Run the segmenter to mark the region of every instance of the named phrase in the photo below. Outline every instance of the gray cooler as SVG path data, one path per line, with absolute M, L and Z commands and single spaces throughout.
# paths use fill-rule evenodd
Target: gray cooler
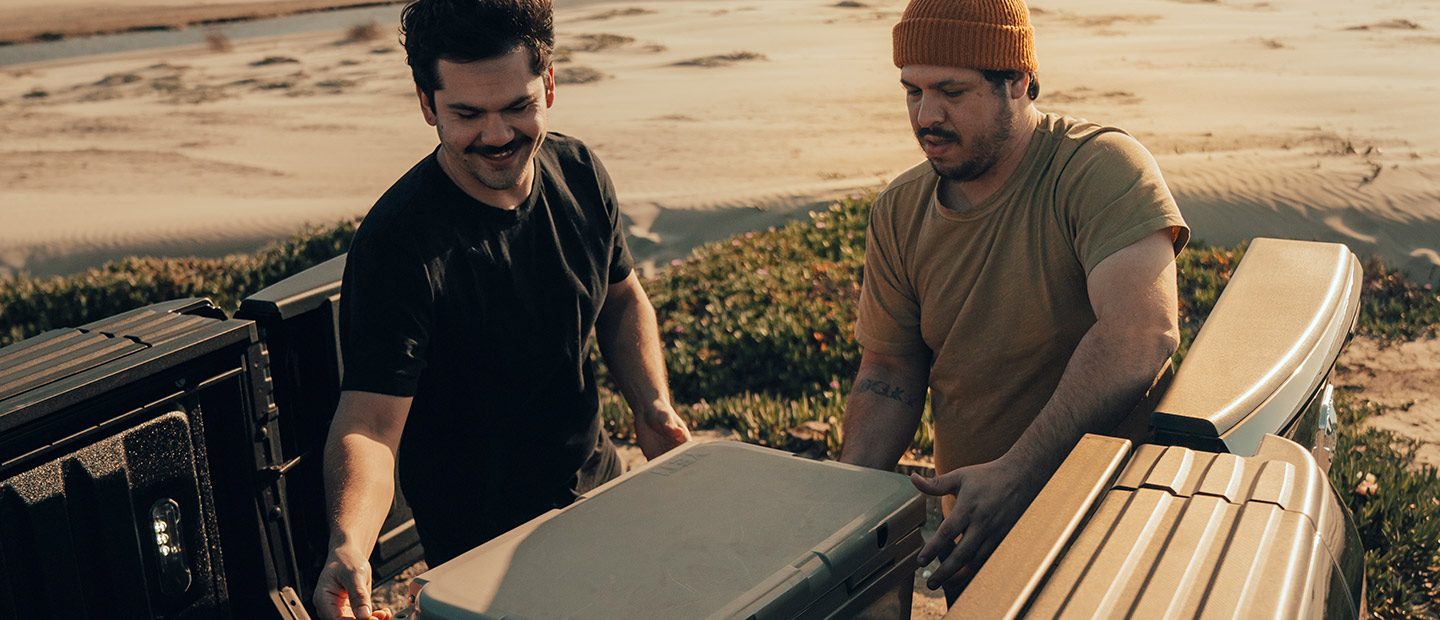
M 905 476 L 830 462 L 816 462 L 779 451 L 732 442 L 687 445 L 584 496 L 565 509 L 552 511 L 418 577 L 411 585 L 418 616 L 424 620 L 524 618 L 908 618 L 925 502 Z

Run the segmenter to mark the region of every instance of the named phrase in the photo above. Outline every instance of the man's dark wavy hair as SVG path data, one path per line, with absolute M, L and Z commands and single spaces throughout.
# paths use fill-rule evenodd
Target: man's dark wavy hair
M 469 62 L 501 57 L 520 46 L 527 48 L 531 56 L 531 69 L 539 76 L 550 67 L 554 43 L 552 0 L 415 0 L 404 8 L 402 14 L 401 36 L 415 83 L 433 102 L 434 91 L 443 88 L 437 66 L 439 58 L 455 62 Z
M 997 94 L 1002 95 L 1008 87 L 1008 83 L 1019 80 L 1026 73 L 1016 70 L 982 70 L 981 72 L 986 80 L 990 83 Z M 1034 73 L 1029 73 L 1031 80 L 1026 93 L 1030 100 L 1037 99 L 1039 92 L 1039 83 L 1038 76 Z

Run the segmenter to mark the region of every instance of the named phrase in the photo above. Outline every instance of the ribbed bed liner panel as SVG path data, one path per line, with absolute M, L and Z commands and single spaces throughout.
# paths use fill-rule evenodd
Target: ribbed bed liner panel
M 1078 533 L 1025 610 L 1028 617 L 1237 618 L 1293 618 L 1319 615 L 1336 587 L 1344 588 L 1335 560 L 1320 533 L 1332 518 L 1325 515 L 1329 483 L 1315 466 L 1305 467 L 1309 454 L 1291 442 L 1268 441 L 1258 456 L 1247 458 L 1155 445 L 1142 445 L 1100 501 L 1084 529 Z

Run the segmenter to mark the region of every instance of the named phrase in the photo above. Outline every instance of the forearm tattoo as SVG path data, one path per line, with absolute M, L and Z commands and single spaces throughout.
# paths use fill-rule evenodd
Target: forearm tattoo
M 861 379 L 857 385 L 856 393 L 868 392 L 882 396 L 902 403 L 908 406 L 915 406 L 924 403 L 924 393 L 917 395 L 911 394 L 897 386 L 892 386 L 885 381 L 870 379 Z

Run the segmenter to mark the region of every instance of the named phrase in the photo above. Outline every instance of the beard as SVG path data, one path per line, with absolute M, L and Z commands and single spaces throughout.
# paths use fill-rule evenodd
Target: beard
M 1011 139 L 1013 114 L 1009 106 L 1002 103 L 995 116 L 992 130 L 974 138 L 970 156 L 957 164 L 945 164 L 930 158 L 929 163 L 938 175 L 948 180 L 960 182 L 968 182 L 979 178 L 992 169 L 999 160 L 1003 146 Z M 931 135 L 941 138 L 954 141 L 957 148 L 964 146 L 961 137 L 952 131 L 936 126 L 922 128 L 916 131 L 917 140 Z

